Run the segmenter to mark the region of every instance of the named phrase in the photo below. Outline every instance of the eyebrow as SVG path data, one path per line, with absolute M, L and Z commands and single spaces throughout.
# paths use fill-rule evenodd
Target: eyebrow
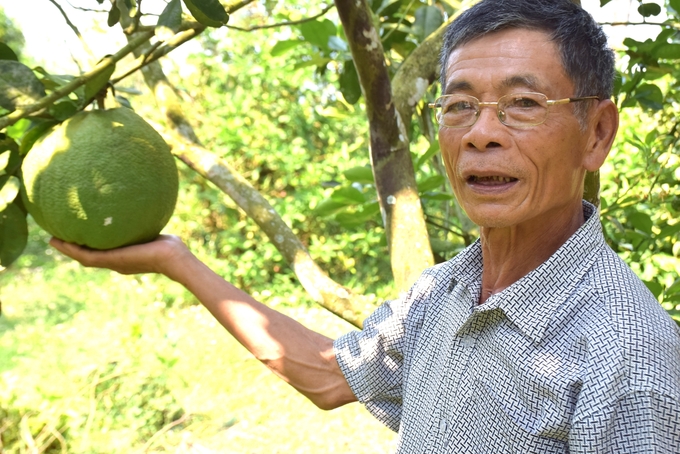
M 542 87 L 537 78 L 530 74 L 521 74 L 519 75 L 509 76 L 502 81 L 499 85 L 500 89 L 514 88 L 520 86 L 524 86 L 533 91 L 537 91 L 541 92 Z M 446 89 L 444 94 L 449 94 L 461 91 L 473 91 L 473 86 L 470 82 L 463 80 L 453 81 L 446 84 Z
M 523 75 L 517 75 L 508 77 L 501 82 L 500 87 L 503 88 L 513 88 L 519 86 L 525 86 L 534 91 L 540 91 L 542 87 L 538 80 L 535 76 L 528 74 Z
M 469 82 L 462 80 L 464 81 L 457 81 L 451 82 L 446 84 L 445 94 L 449 94 L 460 91 L 472 91 L 473 87 Z

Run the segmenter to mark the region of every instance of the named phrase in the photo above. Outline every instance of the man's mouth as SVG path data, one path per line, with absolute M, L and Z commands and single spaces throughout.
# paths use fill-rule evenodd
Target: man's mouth
M 467 182 L 473 184 L 488 185 L 488 186 L 508 184 L 517 181 L 517 178 L 502 176 L 482 176 L 472 175 L 467 178 Z

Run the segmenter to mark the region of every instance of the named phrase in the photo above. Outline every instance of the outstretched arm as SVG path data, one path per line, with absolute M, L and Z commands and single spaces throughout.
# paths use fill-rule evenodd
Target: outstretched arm
M 95 251 L 53 238 L 49 243 L 61 252 L 88 267 L 108 268 L 123 274 L 131 274 L 152 272 L 163 274 L 185 286 L 239 342 L 275 373 L 322 409 L 331 409 L 356 400 L 336 361 L 333 349 L 333 340 L 308 329 L 296 321 L 256 301 L 249 295 L 224 280 L 194 256 L 178 237 L 162 235 L 154 242 L 107 251 Z

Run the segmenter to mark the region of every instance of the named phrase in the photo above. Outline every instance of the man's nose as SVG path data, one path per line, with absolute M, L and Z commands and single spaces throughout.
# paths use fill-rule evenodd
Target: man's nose
M 505 132 L 506 126 L 500 121 L 498 111 L 496 105 L 485 105 L 480 107 L 479 114 L 477 120 L 469 129 L 464 137 L 465 144 L 468 146 L 478 150 L 483 151 L 489 148 L 493 148 L 501 146 L 502 142 L 502 136 Z

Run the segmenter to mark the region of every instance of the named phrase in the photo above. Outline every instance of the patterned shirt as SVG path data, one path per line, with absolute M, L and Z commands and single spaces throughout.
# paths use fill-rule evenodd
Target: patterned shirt
M 397 453 L 680 453 L 680 330 L 644 285 L 605 242 L 594 206 L 584 202 L 585 223 L 543 264 L 479 306 L 483 257 L 479 240 L 449 261 L 427 270 L 403 298 L 385 303 L 365 321 L 363 331 L 345 334 L 334 343 L 337 360 L 356 397 L 382 422 L 399 434 Z

